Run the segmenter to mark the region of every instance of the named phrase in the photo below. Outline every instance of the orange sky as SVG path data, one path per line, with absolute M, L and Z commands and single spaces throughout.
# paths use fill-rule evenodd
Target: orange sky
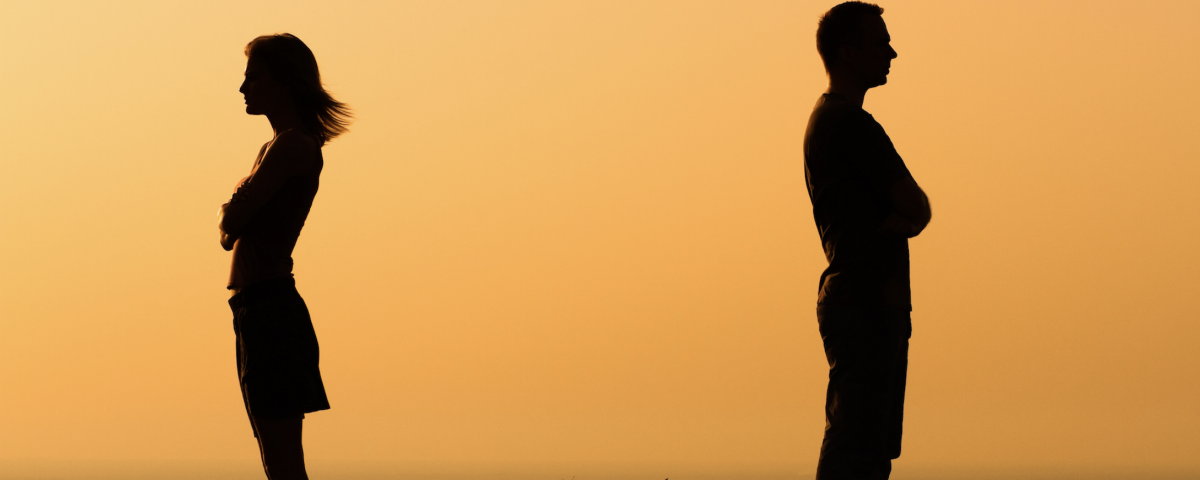
M 0 237 L 0 463 L 30 460 L 197 460 L 255 462 L 256 455 L 237 389 L 226 281 L 230 256 L 218 246 L 214 216 L 271 132 L 264 118 L 245 116 L 240 93 L 244 43 L 261 33 L 294 32 L 314 49 L 329 88 L 358 114 L 350 134 L 327 145 L 322 187 L 295 254 L 297 283 L 313 312 L 332 409 L 305 422 L 309 462 L 355 461 L 412 464 L 609 464 L 810 470 L 820 444 L 826 368 L 812 308 L 823 259 L 804 187 L 801 146 L 804 124 L 826 81 L 812 42 L 816 19 L 832 2 L 405 2 L 401 3 L 215 2 L 6 3 L 0 15 L 1 201 L 6 207 Z M 897 51 L 889 84 L 868 93 L 865 107 L 882 123 L 933 204 L 934 223 L 912 243 L 914 326 L 902 467 L 1137 466 L 1200 468 L 1200 316 L 1194 310 L 1197 266 L 1200 93 L 1200 4 L 1189 2 L 905 2 L 882 3 Z

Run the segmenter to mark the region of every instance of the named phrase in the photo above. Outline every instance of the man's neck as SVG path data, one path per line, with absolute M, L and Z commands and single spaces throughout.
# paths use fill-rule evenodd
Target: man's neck
M 830 79 L 829 86 L 826 93 L 837 94 L 843 97 L 849 102 L 862 108 L 865 97 L 865 93 L 869 88 L 862 86 L 860 82 L 855 82 L 837 75 L 830 75 Z

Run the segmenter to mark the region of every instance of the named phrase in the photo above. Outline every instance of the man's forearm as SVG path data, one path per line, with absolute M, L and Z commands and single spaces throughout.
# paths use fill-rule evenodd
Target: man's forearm
M 918 214 L 914 220 L 919 225 L 921 229 L 925 228 L 931 220 L 932 214 L 931 208 L 928 197 L 923 190 L 918 187 L 918 191 L 921 199 L 921 207 L 917 213 Z
M 876 233 L 902 235 L 908 238 L 917 236 L 923 229 L 925 225 L 920 225 L 905 215 L 897 211 L 893 211 L 883 222 Z
M 900 215 L 913 225 L 912 232 L 909 236 L 916 236 L 927 226 L 931 219 L 931 211 L 928 197 L 912 178 L 907 178 L 895 184 L 889 193 L 889 199 L 893 209 L 893 215 Z M 895 224 L 898 220 L 894 220 L 890 223 Z

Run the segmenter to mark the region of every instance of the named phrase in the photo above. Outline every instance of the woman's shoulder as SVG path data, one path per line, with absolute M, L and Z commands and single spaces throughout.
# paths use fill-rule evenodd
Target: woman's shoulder
M 304 171 L 317 160 L 320 145 L 315 138 L 300 130 L 289 130 L 279 134 L 277 138 L 273 141 L 267 153 L 265 161 L 272 161 L 289 165 L 296 171 Z
M 289 129 L 279 134 L 275 141 L 276 144 L 282 143 L 287 144 L 293 147 L 302 147 L 310 149 L 318 149 L 322 146 L 314 136 L 300 129 Z

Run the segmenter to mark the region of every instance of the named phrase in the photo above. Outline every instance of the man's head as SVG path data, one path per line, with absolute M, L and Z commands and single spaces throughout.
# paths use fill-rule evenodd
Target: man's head
M 837 5 L 824 14 L 819 22 L 817 32 L 817 48 L 829 74 L 847 77 L 867 88 L 886 84 L 891 60 L 897 57 L 897 53 L 890 45 L 890 36 L 882 17 L 883 9 L 877 5 L 856 1 L 851 1 Z

